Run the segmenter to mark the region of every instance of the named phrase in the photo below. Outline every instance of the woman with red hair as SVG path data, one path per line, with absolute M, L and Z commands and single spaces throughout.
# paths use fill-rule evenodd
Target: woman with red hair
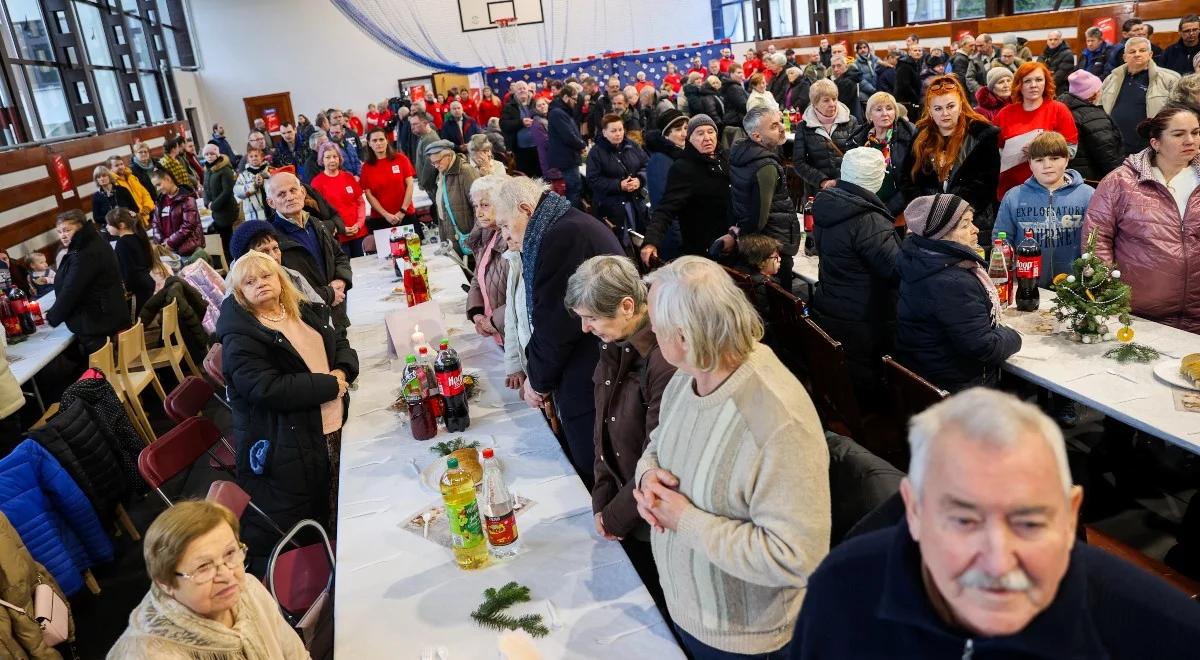
M 1000 200 L 1009 189 L 1022 184 L 1032 175 L 1028 155 L 1028 145 L 1038 134 L 1049 131 L 1060 133 L 1067 140 L 1070 153 L 1074 157 L 1078 142 L 1078 131 L 1069 108 L 1055 98 L 1056 91 L 1053 75 L 1043 62 L 1025 62 L 1014 73 L 1010 103 L 995 116 L 995 123 L 1000 132 L 999 144 L 1002 151 L 1002 166 L 996 198 Z M 1009 140 L 1015 142 L 1008 150 L 1004 147 Z
M 925 95 L 923 112 L 910 150 L 899 173 L 901 191 L 908 202 L 918 197 L 943 193 L 955 194 L 967 201 L 974 210 L 974 221 L 984 241 L 990 236 L 996 209 L 995 189 L 1000 167 L 997 129 L 971 107 L 964 89 L 954 75 L 942 75 L 931 80 Z

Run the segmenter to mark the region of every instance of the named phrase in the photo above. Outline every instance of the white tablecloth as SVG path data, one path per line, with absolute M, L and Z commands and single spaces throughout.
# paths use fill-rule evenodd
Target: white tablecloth
M 1062 333 L 1051 335 L 1034 334 L 1014 310 L 1006 312 L 1005 323 L 1022 331 L 1022 350 L 1007 361 L 1004 369 L 1061 395 L 1084 404 L 1146 433 L 1168 441 L 1200 455 L 1200 414 L 1176 411 L 1172 397 L 1172 387 L 1153 375 L 1153 364 L 1119 363 L 1102 355 L 1116 345 L 1115 341 L 1088 345 L 1071 341 Z M 1150 321 L 1134 317 L 1135 342 L 1153 347 L 1165 354 L 1160 360 L 1177 362 L 1182 355 L 1200 352 L 1200 336 Z M 817 281 L 819 258 L 797 255 L 792 272 L 811 284 Z M 1041 309 L 1049 309 L 1055 293 L 1044 289 L 1040 291 Z
M 441 499 L 421 486 L 410 459 L 422 468 L 439 459 L 427 449 L 436 441 L 455 437 L 442 429 L 433 441 L 414 442 L 402 416 L 386 408 L 397 398 L 402 361 L 389 362 L 383 320 L 388 313 L 405 308 L 402 296 L 386 300 L 394 286 L 391 267 L 373 257 L 353 259 L 355 285 L 349 293 L 350 341 L 359 353 L 360 373 L 344 432 L 341 464 L 336 601 L 336 657 L 354 660 L 373 658 L 417 658 L 425 646 L 446 646 L 452 660 L 498 658 L 496 633 L 477 626 L 468 616 L 483 600 L 482 591 L 515 580 L 531 589 L 534 602 L 514 608 L 515 613 L 545 613 L 545 599 L 552 601 L 564 626 L 536 643 L 545 658 L 679 658 L 683 656 L 619 544 L 599 539 L 595 534 L 589 496 L 540 415 L 503 386 L 505 372 L 501 350 L 492 340 L 478 337 L 464 317 L 463 275 L 445 256 L 431 259 L 431 286 L 467 372 L 480 374 L 481 396 L 471 404 L 472 427 L 462 435 L 493 441 L 512 489 L 536 503 L 517 517 L 524 552 L 515 559 L 470 572 L 457 568 L 449 551 L 403 529 L 404 523 Z M 598 644 L 597 639 L 629 632 L 609 645 Z
M 64 352 L 74 338 L 73 334 L 64 323 L 53 329 L 47 324 L 38 327 L 36 333 L 18 344 L 7 346 L 7 355 L 10 361 L 10 369 L 19 384 L 23 385 L 34 377 L 43 368 L 56 357 Z M 44 315 L 53 305 L 56 298 L 52 292 L 38 299 Z

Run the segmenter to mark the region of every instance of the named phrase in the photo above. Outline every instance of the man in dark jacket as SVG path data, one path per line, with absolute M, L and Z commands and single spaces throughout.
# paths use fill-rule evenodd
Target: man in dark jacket
M 924 56 L 921 48 L 917 43 L 909 48 L 909 52 L 898 59 L 896 66 L 896 78 L 894 95 L 897 101 L 906 107 L 910 120 L 915 122 L 921 117 L 922 107 L 922 94 L 921 73 Z
M 229 242 L 233 227 L 239 216 L 239 205 L 233 194 L 236 177 L 229 159 L 221 153 L 216 145 L 210 143 L 205 145 L 203 152 L 205 172 L 204 182 L 204 195 L 206 207 L 211 211 L 213 223 L 221 237 L 224 254 L 229 255 Z
M 1047 34 L 1046 45 L 1041 56 L 1041 61 L 1050 69 L 1057 90 L 1065 90 L 1068 84 L 1068 77 L 1075 69 L 1075 54 L 1064 40 L 1060 30 L 1052 30 Z
M 858 147 L 845 152 L 837 184 L 817 194 L 813 207 L 815 243 L 820 254 L 819 277 L 811 304 L 816 322 L 832 337 L 843 344 L 858 397 L 864 404 L 878 400 L 882 389 L 881 358 L 891 350 L 898 279 L 894 266 L 900 247 L 892 214 L 876 194 L 884 182 L 888 164 L 879 150 L 871 147 Z
M 231 162 L 236 162 L 238 159 L 228 140 L 225 136 L 225 129 L 223 125 L 218 122 L 213 124 L 213 133 L 208 143 L 217 145 L 221 153 L 229 158 Z
M 900 524 L 846 541 L 834 549 L 811 576 L 790 649 L 790 659 L 847 658 L 1098 658 L 1172 659 L 1193 657 L 1200 642 L 1200 610 L 1185 594 L 1160 578 L 1109 553 L 1075 539 L 1083 489 L 1072 485 L 1063 438 L 1055 423 L 1034 406 L 999 391 L 976 388 L 942 401 L 913 419 L 911 473 L 899 486 L 907 516 Z
M 1116 45 L 1111 49 L 1104 68 L 1104 74 L 1101 78 L 1106 78 L 1116 68 L 1125 63 L 1123 55 L 1128 38 L 1139 37 L 1149 39 L 1150 33 L 1150 26 L 1139 18 L 1135 17 L 1126 20 L 1122 26 L 1122 42 Z M 1151 43 L 1152 56 L 1155 60 L 1161 56 L 1162 50 L 1158 45 Z
M 592 193 L 592 214 L 617 227 L 626 227 L 643 233 L 648 215 L 645 172 L 648 158 L 644 150 L 626 136 L 625 125 L 615 112 L 602 119 L 602 133 L 588 155 L 586 168 L 588 185 Z
M 744 83 L 745 82 L 744 73 L 741 67 L 735 66 L 730 68 L 728 75 L 723 79 L 721 94 L 724 110 L 724 114 L 719 123 L 727 128 L 731 126 L 740 128 L 745 115 L 748 96 Z
M 273 175 L 267 182 L 267 202 L 276 212 L 270 221 L 278 233 L 278 240 L 282 256 L 282 265 L 300 273 L 326 301 L 331 307 L 334 322 L 339 329 L 350 325 L 346 309 L 346 293 L 352 286 L 352 272 L 348 257 L 340 248 L 337 240 L 321 222 L 315 221 L 305 208 L 306 195 L 303 184 L 293 174 L 282 172 Z
M 449 112 L 446 117 L 441 132 L 441 137 L 452 142 L 459 153 L 467 154 L 467 145 L 471 137 L 482 132 L 476 121 L 464 113 L 462 103 L 456 100 L 450 103 Z
M 959 80 L 965 89 L 969 89 L 968 82 L 968 73 L 970 68 L 971 60 L 975 47 L 975 40 L 972 36 L 968 34 L 961 39 L 957 50 L 951 57 L 949 63 L 949 72 L 953 73 Z
M 1200 53 L 1200 16 L 1193 14 L 1189 14 L 1180 19 L 1178 30 L 1180 37 L 1177 42 L 1167 47 L 1155 60 L 1158 65 L 1175 71 L 1184 76 L 1195 72 L 1193 61 L 1197 53 Z
M 819 43 L 818 54 L 821 65 L 827 68 L 830 68 L 833 52 L 833 50 L 828 39 L 826 38 L 822 38 Z
M 599 355 L 597 338 L 582 331 L 580 323 L 564 306 L 567 281 L 584 261 L 599 254 L 622 254 L 622 247 L 611 231 L 600 221 L 570 206 L 570 202 L 536 181 L 522 177 L 512 177 L 492 196 L 497 222 L 507 239 L 509 249 L 521 251 L 524 283 L 532 335 L 526 347 L 527 377 L 522 395 L 532 407 L 541 407 L 551 393 L 565 435 L 569 458 L 586 486 L 591 490 L 594 462 L 593 436 L 595 408 L 592 378 Z
M 307 156 L 303 145 L 298 141 L 295 127 L 289 123 L 283 123 L 280 127 L 280 139 L 275 143 L 270 165 L 274 168 L 290 166 L 298 168 L 305 162 Z
M 562 173 L 566 189 L 566 196 L 576 208 L 582 209 L 582 178 L 579 168 L 582 151 L 588 147 L 580 132 L 574 113 L 578 98 L 570 86 L 564 86 L 550 106 L 548 117 L 548 165 Z
M 1125 160 L 1125 152 L 1120 131 L 1113 119 L 1097 102 L 1100 96 L 1101 80 L 1082 68 L 1069 76 L 1069 91 L 1058 97 L 1070 110 L 1078 131 L 1079 141 L 1077 151 L 1068 166 L 1078 171 L 1085 180 L 1098 181 L 1118 167 Z
M 783 53 L 772 53 L 763 58 L 766 70 L 771 72 L 773 76 L 768 84 L 767 91 L 773 95 L 780 107 L 784 107 L 786 95 L 792 83 L 784 73 L 787 64 L 787 59 Z
M 503 107 L 500 118 L 500 122 L 506 144 L 515 156 L 517 170 L 531 177 L 540 176 L 541 170 L 531 128 L 533 121 L 532 95 L 526 84 L 522 80 L 512 84 L 510 100 Z
M 99 350 L 110 336 L 130 325 L 129 308 L 124 298 L 124 292 L 116 257 L 109 243 L 99 234 L 95 223 L 89 222 L 80 210 L 69 210 L 57 215 L 56 228 L 65 245 L 66 253 L 59 265 L 54 285 L 56 297 L 54 305 L 46 311 L 46 322 L 53 327 L 65 322 L 69 330 L 75 334 L 86 354 Z
M 830 69 L 830 79 L 834 81 L 838 90 L 838 101 L 845 105 L 856 120 L 863 121 L 863 106 L 860 102 L 860 81 L 862 77 L 861 72 L 855 67 L 849 65 L 845 56 L 840 54 L 834 56 Z M 811 103 L 811 86 L 808 99 Z
M 780 111 L 760 106 L 749 111 L 743 125 L 749 138 L 735 144 L 730 155 L 731 202 L 733 217 L 739 235 L 762 233 L 780 242 L 781 265 L 777 277 L 784 288 L 790 291 L 793 274 L 794 255 L 799 251 L 801 230 L 794 203 L 789 192 L 779 148 L 787 140 Z M 727 235 L 721 238 L 725 251 L 732 250 L 734 243 L 733 236 Z
M 896 86 L 896 66 L 899 56 L 897 52 L 889 52 L 879 63 L 876 67 L 876 90 L 889 93 L 895 96 Z
M 648 265 L 668 236 L 672 224 L 677 222 L 681 233 L 683 254 L 707 256 L 712 243 L 726 233 L 731 225 L 731 193 L 728 164 L 725 154 L 720 150 L 716 124 L 705 115 L 695 115 L 688 122 L 687 142 L 682 156 L 673 163 L 668 171 L 665 192 L 654 209 L 646 230 L 640 258 Z
M 1090 27 L 1085 32 L 1085 47 L 1081 53 L 1077 64 L 1078 68 L 1089 72 L 1102 80 L 1105 76 L 1105 67 L 1113 46 L 1104 40 L 1102 31 L 1095 27 Z

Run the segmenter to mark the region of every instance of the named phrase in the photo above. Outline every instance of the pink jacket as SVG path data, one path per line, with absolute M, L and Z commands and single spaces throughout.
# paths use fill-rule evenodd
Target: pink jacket
M 1163 184 L 1153 179 L 1151 172 L 1151 148 L 1127 158 L 1123 164 L 1104 178 L 1098 186 L 1087 211 L 1082 229 L 1084 241 L 1093 229 L 1097 231 L 1096 254 L 1106 261 L 1116 263 L 1124 279 L 1132 288 L 1132 309 L 1136 315 L 1195 333 L 1200 333 L 1200 188 L 1195 189 L 1189 198 L 1185 216 L 1181 218 L 1173 197 Z M 1200 176 L 1200 155 L 1189 164 Z

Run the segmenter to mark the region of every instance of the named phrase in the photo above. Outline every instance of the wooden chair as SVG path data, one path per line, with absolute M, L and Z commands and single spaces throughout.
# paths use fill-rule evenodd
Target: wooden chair
M 807 308 L 805 302 L 773 281 L 766 284 L 767 316 L 763 320 L 769 330 L 767 340 L 782 362 L 803 382 L 808 381 L 809 371 L 800 346 L 796 343 L 795 338 L 799 336 L 803 320 L 807 317 Z
M 870 448 L 864 437 L 864 422 L 863 413 L 855 394 L 844 350 L 840 342 L 833 339 L 810 318 L 804 317 L 798 323 L 800 350 L 810 374 L 813 400 L 827 427 L 836 432 L 850 437 Z
M 195 364 L 188 350 L 179 327 L 178 316 L 178 300 L 174 299 L 170 304 L 163 308 L 160 318 L 162 338 L 162 347 L 149 350 L 148 354 L 151 362 L 155 368 L 170 366 L 177 378 L 177 382 L 182 383 L 185 378 L 182 368 L 182 363 L 186 362 L 191 373 L 202 378 L 202 374 Z
M 749 275 L 731 267 L 722 265 L 722 269 L 728 274 L 735 284 L 747 297 L 753 306 L 755 304 L 754 293 L 754 285 L 753 281 Z
M 941 389 L 915 372 L 905 367 L 890 356 L 885 355 L 882 359 L 884 364 L 886 385 L 892 407 L 893 426 L 898 437 L 902 439 L 907 437 L 907 428 L 909 419 L 949 396 L 949 392 Z M 889 460 L 903 469 L 907 468 L 909 457 L 908 448 L 906 442 L 899 442 L 894 448 L 894 452 L 888 456 Z
M 204 250 L 209 256 L 210 262 L 219 273 L 224 276 L 228 270 L 228 261 L 224 251 L 224 247 L 219 234 L 204 234 L 205 240 Z
M 118 334 L 117 375 L 125 392 L 129 405 L 142 420 L 152 443 L 157 437 L 153 431 L 140 398 L 143 391 L 152 385 L 161 402 L 166 400 L 166 394 L 155 372 L 146 349 L 143 324 L 139 321 L 135 326 Z
M 155 436 L 144 413 L 140 416 L 130 403 L 126 394 L 123 382 L 118 375 L 115 365 L 114 353 L 111 339 L 108 339 L 102 347 L 89 356 L 89 367 L 97 369 L 105 375 L 125 409 L 135 429 L 147 444 L 153 441 Z
M 1179 573 L 1164 563 L 1148 556 L 1128 545 L 1091 526 L 1086 526 L 1086 534 L 1088 544 L 1103 550 L 1140 568 L 1158 576 L 1185 593 L 1192 601 L 1200 600 L 1200 583 Z

